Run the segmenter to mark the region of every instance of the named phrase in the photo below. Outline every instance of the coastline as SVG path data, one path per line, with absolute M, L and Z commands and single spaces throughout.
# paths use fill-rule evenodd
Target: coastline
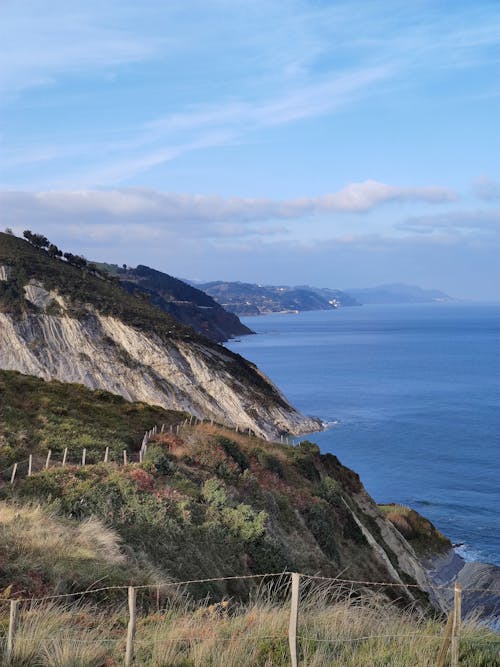
M 465 561 L 457 552 L 453 547 L 445 553 L 434 556 L 421 560 L 430 578 L 435 585 L 443 588 L 435 593 L 440 605 L 445 609 L 450 610 L 453 603 L 453 587 L 455 583 L 459 583 L 463 589 L 462 609 L 464 618 L 477 621 L 500 633 L 500 567 L 496 565 L 477 561 Z

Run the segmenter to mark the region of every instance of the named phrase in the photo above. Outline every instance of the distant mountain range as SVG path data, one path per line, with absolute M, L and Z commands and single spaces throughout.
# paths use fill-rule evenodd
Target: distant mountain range
M 457 300 L 453 298 L 441 291 L 432 289 L 423 289 L 417 286 L 408 285 L 396 283 L 397 284 L 389 284 L 368 288 L 354 288 L 346 290 L 349 294 L 362 304 L 389 304 L 447 302 L 453 302 Z
M 293 286 L 280 285 L 276 286 L 238 282 L 214 281 L 203 283 L 196 283 L 196 287 L 212 297 L 226 310 L 241 316 L 260 315 L 279 312 L 297 312 L 315 310 L 329 310 L 347 306 L 358 306 L 364 304 L 384 304 L 450 302 L 456 301 L 452 297 L 438 290 L 423 289 L 419 287 L 400 284 L 391 284 L 368 288 L 356 288 L 344 290 L 325 288 L 318 288 L 307 285 Z
M 215 281 L 206 283 L 197 284 L 197 287 L 212 297 L 227 310 L 240 316 L 266 314 L 276 312 L 290 312 L 334 309 L 341 306 L 360 305 L 357 301 L 348 294 L 336 289 L 318 288 L 307 286 L 275 286 L 236 282 Z

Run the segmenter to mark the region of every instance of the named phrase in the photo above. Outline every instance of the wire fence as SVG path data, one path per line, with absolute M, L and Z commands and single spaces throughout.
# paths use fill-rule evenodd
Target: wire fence
M 155 425 L 144 433 L 140 449 L 136 452 L 126 448 L 118 450 L 107 447 L 103 450 L 91 448 L 71 449 L 67 446 L 61 450 L 55 450 L 49 449 L 42 454 L 30 454 L 24 459 L 13 462 L 8 466 L 0 471 L 0 486 L 8 484 L 13 485 L 22 478 L 30 476 L 45 469 L 70 466 L 83 466 L 91 464 L 104 463 L 119 465 L 127 465 L 131 463 L 142 463 L 146 456 L 148 445 L 159 436 L 170 434 L 179 435 L 189 426 L 194 426 L 202 424 L 215 426 L 250 436 L 258 436 L 250 427 L 246 428 L 220 423 L 210 419 L 201 420 L 192 416 L 181 421 L 170 424 Z M 296 444 L 296 439 L 281 434 L 279 443 L 292 445 Z
M 461 647 L 484 646 L 500 651 L 500 638 L 463 636 L 461 603 L 463 594 L 500 595 L 500 589 L 471 587 L 462 591 L 460 585 L 426 585 L 387 581 L 356 580 L 339 577 L 283 572 L 227 576 L 176 581 L 164 581 L 134 586 L 123 585 L 105 586 L 44 596 L 0 597 L 0 608 L 10 607 L 7 635 L 0 642 L 2 655 L 8 662 L 15 655 L 17 644 L 42 644 L 49 650 L 43 642 L 69 642 L 77 646 L 101 646 L 118 648 L 125 644 L 125 666 L 132 665 L 135 653 L 149 647 L 168 645 L 190 645 L 212 643 L 232 644 L 236 642 L 262 646 L 268 641 L 282 653 L 282 662 L 275 663 L 297 667 L 300 658 L 311 652 L 310 645 L 327 646 L 332 652 L 336 646 L 353 645 L 369 645 L 428 642 L 434 646 L 440 644 L 437 662 L 427 663 L 443 667 L 450 651 L 451 667 L 457 667 Z M 137 591 L 155 591 L 159 600 L 160 592 L 188 590 L 190 586 L 230 582 L 236 580 L 245 580 L 259 584 L 270 581 L 283 585 L 290 597 L 290 611 L 288 632 L 263 632 L 253 633 L 249 627 L 244 634 L 238 631 L 225 636 L 190 631 L 181 635 L 152 638 L 136 637 L 137 625 Z M 453 604 L 445 630 L 434 634 L 419 632 L 378 633 L 331 637 L 319 636 L 315 633 L 298 632 L 299 623 L 300 591 L 314 584 L 345 591 L 347 587 L 381 592 L 394 587 L 408 591 L 414 589 L 453 594 Z M 91 596 L 112 591 L 127 591 L 128 615 L 127 635 L 113 638 L 103 636 L 88 638 L 66 632 L 51 632 L 47 638 L 36 634 L 31 638 L 22 623 L 35 611 L 43 616 L 45 605 L 62 602 L 72 605 Z M 42 457 L 30 455 L 0 471 L 0 484 L 14 486 L 18 480 L 49 468 L 86 465 L 98 462 L 111 465 L 125 465 L 144 462 L 149 444 L 163 434 L 179 434 L 188 426 L 204 423 L 192 417 L 170 425 L 156 426 L 145 432 L 139 452 L 112 451 L 108 448 L 103 452 L 90 449 L 53 451 L 49 450 Z M 225 613 L 224 608 L 215 606 L 215 613 Z M 214 420 L 204 420 L 205 424 L 214 424 Z M 333 661 L 325 664 L 345 664 Z M 500 659 L 490 665 L 500 664 Z M 210 605 L 207 613 L 212 613 Z M 250 428 L 247 435 L 253 434 Z
M 371 631 L 354 619 L 353 613 L 361 613 L 359 603 L 343 602 L 343 596 L 325 597 L 325 582 L 333 592 L 336 586 L 370 586 L 374 587 L 405 586 L 391 582 L 372 582 L 285 572 L 229 576 L 162 582 L 137 586 L 108 586 L 55 595 L 0 600 L 10 606 L 8 629 L 1 649 L 7 663 L 20 651 L 27 653 L 69 650 L 77 651 L 86 647 L 125 655 L 124 664 L 129 667 L 137 656 L 137 664 L 149 664 L 152 655 L 162 651 L 177 656 L 180 665 L 182 656 L 191 652 L 218 651 L 222 655 L 226 649 L 214 648 L 218 645 L 231 646 L 232 653 L 245 650 L 269 651 L 277 661 L 265 664 L 297 666 L 315 658 L 315 665 L 371 664 L 368 662 L 347 662 L 349 656 L 363 650 L 363 655 L 389 655 L 384 664 L 404 665 L 404 661 L 390 663 L 390 655 L 415 655 L 420 652 L 426 661 L 407 663 L 443 666 L 450 651 L 450 667 L 458 667 L 460 655 L 486 651 L 493 661 L 477 663 L 493 666 L 500 650 L 500 636 L 483 632 L 475 635 L 463 630 L 461 606 L 462 591 L 459 585 L 454 585 L 454 603 L 445 628 L 438 622 L 423 624 L 421 614 L 417 631 L 402 623 L 388 623 L 386 632 L 380 632 L 385 623 L 374 608 L 367 607 L 372 617 Z M 194 584 L 207 584 L 247 579 L 259 585 L 274 586 L 274 592 L 280 591 L 279 604 L 270 604 L 268 597 L 261 607 L 237 605 L 233 608 L 223 602 L 209 605 L 207 601 L 195 607 L 182 607 L 182 603 L 172 601 L 156 612 L 143 614 L 137 604 L 137 591 L 152 589 L 185 589 Z M 121 629 L 123 622 L 104 628 L 99 627 L 103 620 L 102 611 L 91 629 L 76 630 L 62 630 L 55 627 L 54 615 L 61 614 L 64 619 L 72 610 L 81 621 L 85 609 L 74 601 L 99 592 L 116 590 L 127 591 L 119 610 L 128 599 L 128 619 L 126 635 Z M 60 607 L 50 604 L 59 601 L 70 602 Z M 326 662 L 318 661 L 321 653 Z M 251 660 L 240 664 L 255 664 Z M 225 664 L 213 661 L 206 664 Z M 311 593 L 311 585 L 318 587 Z M 175 612 L 175 604 L 181 605 Z

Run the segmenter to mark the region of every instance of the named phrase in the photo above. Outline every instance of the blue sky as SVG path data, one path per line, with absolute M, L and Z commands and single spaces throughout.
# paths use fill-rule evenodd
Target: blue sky
M 389 282 L 404 282 L 442 289 L 457 297 L 498 299 L 500 200 L 500 6 L 498 2 L 423 1 L 219 0 L 152 1 L 4 0 L 0 5 L 0 61 L 1 134 L 0 211 L 4 227 L 42 231 L 62 247 L 94 259 L 133 264 L 144 263 L 182 277 L 342 287 L 369 286 Z

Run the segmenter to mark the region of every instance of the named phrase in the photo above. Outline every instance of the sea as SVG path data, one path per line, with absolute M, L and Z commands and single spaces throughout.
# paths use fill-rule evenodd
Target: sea
M 330 452 L 359 474 L 366 489 L 377 502 L 408 505 L 427 517 L 457 545 L 456 549 L 465 559 L 500 564 L 500 304 L 433 303 L 404 305 L 368 305 L 294 314 L 276 314 L 242 319 L 256 334 L 228 343 L 228 347 L 256 363 L 295 406 L 304 413 L 320 417 L 328 426 L 325 431 L 304 436 L 318 444 L 323 452 Z

